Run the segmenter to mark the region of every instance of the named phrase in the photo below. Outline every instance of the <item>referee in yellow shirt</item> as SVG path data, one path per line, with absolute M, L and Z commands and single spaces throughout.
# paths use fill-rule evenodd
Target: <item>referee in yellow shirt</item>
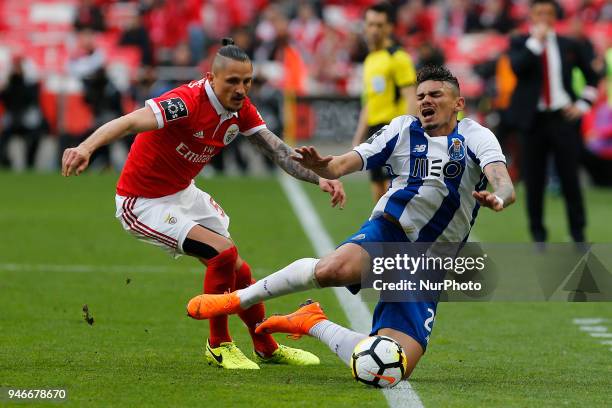
M 393 15 L 389 4 L 384 2 L 370 6 L 365 12 L 365 37 L 369 51 L 364 63 L 364 74 L 362 104 L 358 127 L 353 138 L 353 146 L 357 145 L 373 135 L 394 118 L 401 115 L 414 113 L 416 73 L 410 56 L 399 46 L 394 44 L 391 36 L 393 28 Z M 388 189 L 389 176 L 383 168 L 370 170 L 373 197 L 376 202 Z

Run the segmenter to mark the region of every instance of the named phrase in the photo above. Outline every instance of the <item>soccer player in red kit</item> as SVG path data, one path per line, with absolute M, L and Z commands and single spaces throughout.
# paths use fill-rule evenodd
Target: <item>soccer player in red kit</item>
M 220 150 L 242 134 L 293 177 L 316 184 L 332 196 L 332 206 L 343 205 L 345 200 L 342 183 L 321 178 L 290 159 L 293 150 L 267 128 L 264 121 L 247 96 L 253 77 L 252 65 L 247 55 L 230 40 L 225 40 L 214 59 L 212 71 L 205 78 L 179 87 L 146 102 L 145 107 L 104 124 L 79 146 L 65 150 L 62 160 L 63 176 L 78 175 L 87 168 L 92 153 L 98 148 L 129 134 L 138 133 L 118 182 L 116 200 L 118 218 L 126 230 L 140 239 L 166 249 L 175 257 L 185 254 L 196 257 L 207 266 L 204 282 L 204 292 L 214 294 L 244 288 L 253 283 L 250 267 L 239 255 L 228 231 L 229 217 L 211 196 L 196 187 L 193 179 Z M 260 303 L 238 314 L 251 334 L 254 345 L 254 357 L 257 362 L 299 365 L 318 364 L 318 358 L 311 353 L 277 344 L 269 334 L 255 334 L 255 326 L 265 318 L 264 305 Z M 233 343 L 229 333 L 226 315 L 210 320 L 210 335 L 206 345 L 205 356 L 210 364 L 225 368 L 258 369 L 258 364 L 246 357 Z

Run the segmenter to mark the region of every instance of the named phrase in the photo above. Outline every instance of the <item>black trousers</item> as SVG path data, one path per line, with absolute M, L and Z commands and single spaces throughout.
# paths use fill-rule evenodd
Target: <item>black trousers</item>
M 370 176 L 370 180 L 373 182 L 380 182 L 391 179 L 386 169 L 382 167 L 378 167 L 369 170 Z M 385 123 L 381 124 L 375 125 L 368 127 L 368 139 L 372 136 L 386 125 L 388 125 Z
M 571 121 L 566 119 L 559 110 L 554 112 L 541 112 L 536 114 L 532 127 L 524 136 L 523 143 L 523 171 L 526 188 L 527 207 L 530 231 L 534 241 L 545 241 L 547 237 L 547 232 L 543 222 L 543 204 L 546 185 L 546 174 L 548 157 L 552 154 L 560 182 L 570 229 L 570 233 L 574 241 L 581 242 L 585 240 L 584 231 L 586 223 L 583 197 L 578 177 L 582 146 L 579 128 L 579 121 Z
M 23 138 L 26 144 L 26 163 L 28 168 L 33 168 L 35 163 L 34 163 L 40 140 L 41 133 L 41 129 L 30 129 L 18 123 L 10 126 L 0 133 L 0 167 L 10 166 L 7 149 L 8 144 L 12 137 L 17 136 Z

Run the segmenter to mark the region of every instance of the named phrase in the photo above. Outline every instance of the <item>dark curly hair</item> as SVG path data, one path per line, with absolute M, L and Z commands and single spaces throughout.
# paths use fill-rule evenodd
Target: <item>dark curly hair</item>
M 457 79 L 446 67 L 434 65 L 427 65 L 418 70 L 417 77 L 417 86 L 422 83 L 430 80 L 435 81 L 439 81 L 448 83 L 453 86 L 456 90 L 458 95 L 460 92 L 460 88 L 459 83 Z

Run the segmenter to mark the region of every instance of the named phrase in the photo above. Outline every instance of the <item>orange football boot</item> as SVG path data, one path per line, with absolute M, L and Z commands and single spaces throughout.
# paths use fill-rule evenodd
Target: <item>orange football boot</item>
M 240 300 L 235 290 L 234 292 L 222 294 L 202 294 L 195 297 L 190 300 L 187 306 L 187 310 L 188 316 L 199 320 L 208 319 L 212 317 L 223 315 L 235 314 L 241 311 L 240 304 Z
M 320 306 L 320 304 L 309 299 L 296 311 L 287 315 L 277 315 L 271 316 L 258 325 L 255 331 L 259 334 L 264 333 L 274 333 L 278 332 L 291 334 L 292 338 L 296 339 L 309 334 L 309 330 L 317 323 L 323 320 L 328 320 Z

